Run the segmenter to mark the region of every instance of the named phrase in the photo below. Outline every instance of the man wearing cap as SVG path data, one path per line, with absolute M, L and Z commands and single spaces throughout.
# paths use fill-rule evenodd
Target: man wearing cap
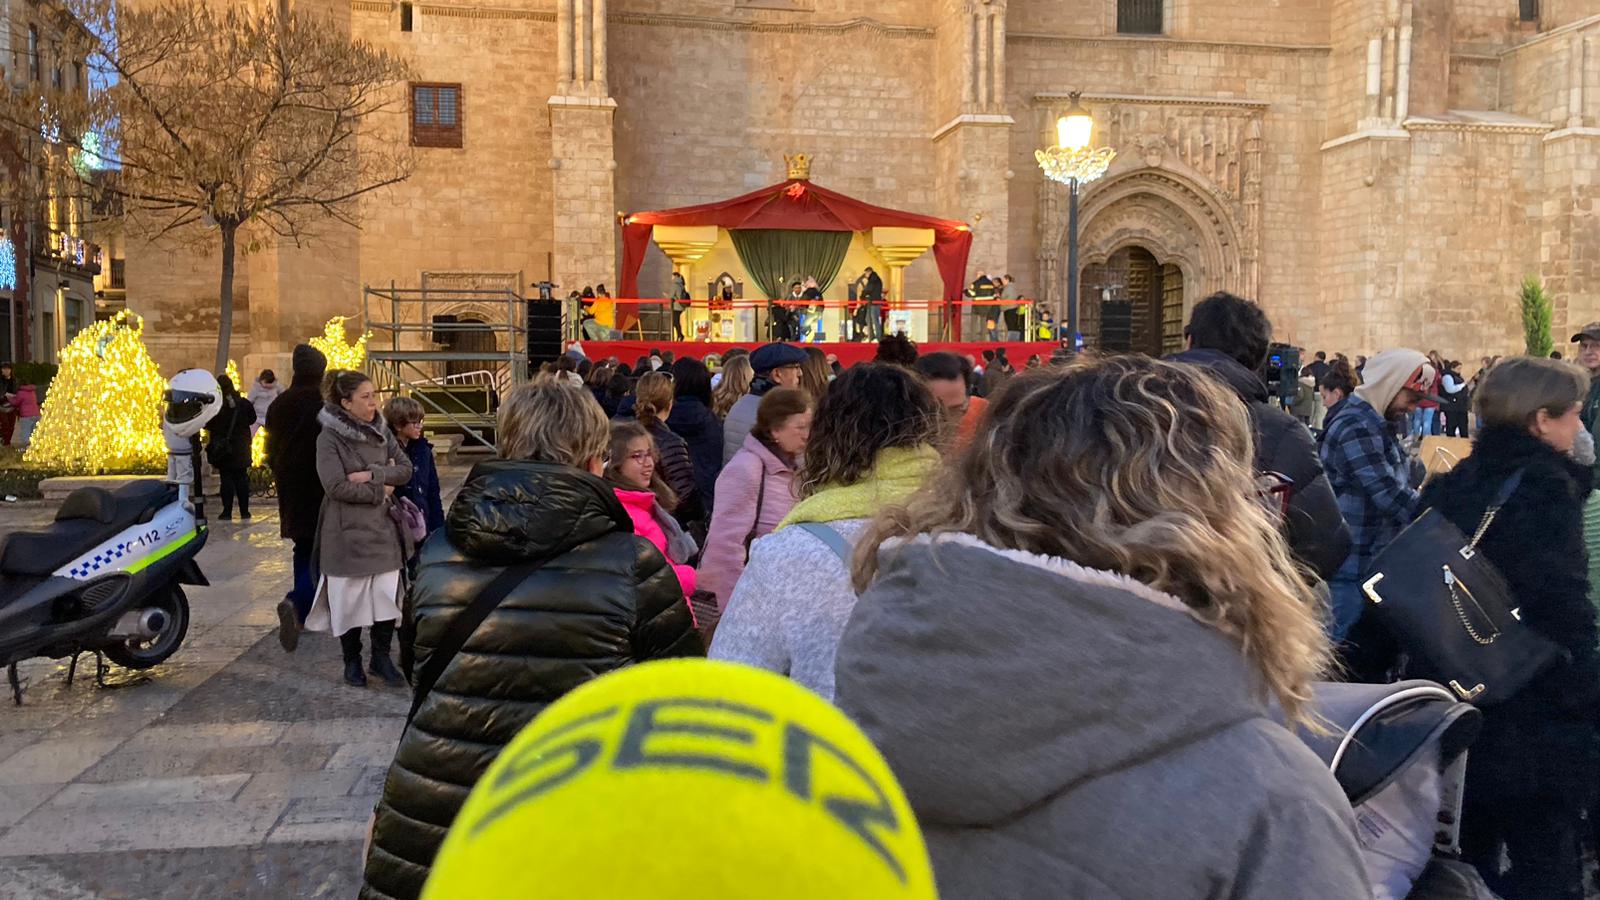
M 1333 610 L 1330 636 L 1336 641 L 1345 639 L 1364 609 L 1359 582 L 1376 556 L 1417 516 L 1420 494 L 1411 482 L 1408 458 L 1398 439 L 1397 424 L 1415 409 L 1421 397 L 1432 392 L 1437 375 L 1422 352 L 1397 348 L 1377 354 L 1367 363 L 1365 381 L 1355 392 L 1330 408 L 1320 452 L 1322 464 L 1351 535 L 1352 552 L 1329 582 Z
M 723 460 L 724 466 L 741 447 L 754 426 L 761 397 L 774 387 L 796 387 L 800 384 L 801 368 L 807 357 L 803 349 L 782 343 L 763 345 L 751 354 L 750 359 L 755 376 L 750 393 L 739 399 L 728 412 L 724 424 L 724 439 Z
M 1571 338 L 1571 342 L 1579 345 L 1575 361 L 1584 368 L 1591 378 L 1588 394 L 1581 411 L 1581 419 L 1586 429 L 1594 434 L 1597 420 L 1600 420 L 1600 321 L 1588 323 Z

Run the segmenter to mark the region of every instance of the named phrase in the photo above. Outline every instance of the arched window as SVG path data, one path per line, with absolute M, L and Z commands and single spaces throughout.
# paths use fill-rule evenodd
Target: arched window
M 1163 0 L 1118 0 L 1117 9 L 1117 32 L 1125 34 L 1163 34 Z
M 39 49 L 39 39 L 37 27 L 30 25 L 28 31 L 28 54 L 30 79 L 35 82 L 39 81 L 41 76 Z

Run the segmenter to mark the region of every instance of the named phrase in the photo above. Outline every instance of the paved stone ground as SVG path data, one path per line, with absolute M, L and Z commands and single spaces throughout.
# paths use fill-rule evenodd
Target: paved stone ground
M 264 500 L 253 523 L 217 522 L 199 561 L 213 586 L 187 589 L 193 616 L 185 644 L 167 664 L 137 674 L 108 665 L 105 687 L 95 685 L 93 657 L 82 659 L 74 684 L 66 685 L 66 661 L 35 660 L 20 667 L 26 683 L 23 707 L 0 702 L 0 900 L 145 900 L 149 898 L 308 898 L 353 896 L 359 881 L 361 839 L 409 706 L 407 692 L 379 686 L 357 689 L 343 685 L 337 640 L 328 635 L 305 635 L 295 655 L 284 654 L 276 641 L 274 608 L 290 580 L 288 546 L 279 539 L 275 504 Z M 26 504 L 0 506 L 0 534 L 48 523 L 54 507 Z M 459 483 L 466 470 L 443 472 L 447 485 Z

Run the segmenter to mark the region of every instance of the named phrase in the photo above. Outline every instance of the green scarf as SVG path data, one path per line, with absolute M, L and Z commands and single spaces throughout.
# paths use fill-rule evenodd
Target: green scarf
M 903 501 L 920 488 L 941 461 L 938 451 L 932 447 L 924 445 L 914 448 L 889 448 L 879 452 L 872 471 L 865 479 L 849 485 L 830 485 L 799 502 L 778 525 L 778 529 L 802 522 L 827 522 L 850 519 L 868 518 L 885 506 Z

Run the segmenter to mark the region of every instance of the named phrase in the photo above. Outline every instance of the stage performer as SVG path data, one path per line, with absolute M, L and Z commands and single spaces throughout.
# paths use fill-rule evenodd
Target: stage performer
M 675 339 L 681 342 L 686 340 L 683 324 L 683 314 L 687 311 L 691 297 L 683 275 L 679 272 L 673 272 L 672 277 L 672 283 L 669 294 Z
M 1002 309 L 1002 316 L 1005 324 L 1007 341 L 1018 341 L 1023 339 L 1023 306 L 1019 302 L 1024 298 L 1021 289 L 1009 273 L 1001 277 L 1000 299 L 1008 302 Z
M 806 306 L 801 319 L 799 340 L 816 342 L 825 340 L 823 315 L 825 310 L 823 294 L 815 277 L 809 276 L 805 279 L 802 299 L 818 305 Z
M 861 341 L 876 341 L 880 339 L 882 322 L 881 311 L 884 291 L 882 279 L 872 267 L 867 267 L 863 273 L 860 294 L 862 302 L 856 312 L 856 340 Z
M 770 327 L 773 341 L 791 341 L 795 339 L 795 327 L 796 306 L 774 302 L 771 307 L 771 318 Z M 802 299 L 803 289 L 801 280 L 796 280 L 791 283 L 789 295 L 784 299 L 790 303 L 794 303 Z

